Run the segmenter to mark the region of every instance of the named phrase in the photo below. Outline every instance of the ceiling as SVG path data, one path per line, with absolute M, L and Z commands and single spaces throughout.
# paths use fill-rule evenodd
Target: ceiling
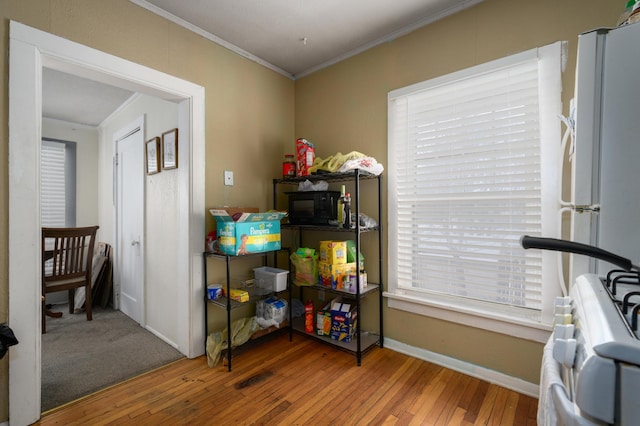
M 192 0 L 186 1 L 164 0 L 129 0 L 134 3 L 177 23 L 193 30 L 208 38 L 228 43 L 253 57 L 292 77 L 301 76 L 409 32 L 480 2 L 481 0 L 224 0 Z
M 482 0 L 258 0 L 129 0 L 133 3 L 180 25 L 239 54 L 293 79 L 304 76 L 354 55 L 481 2 Z M 96 127 L 131 96 L 131 92 L 51 70 L 45 70 L 43 77 L 43 116 Z
M 96 127 L 115 111 L 128 99 L 133 96 L 134 92 L 75 76 L 47 68 L 43 68 L 42 111 L 43 117 L 89 126 Z

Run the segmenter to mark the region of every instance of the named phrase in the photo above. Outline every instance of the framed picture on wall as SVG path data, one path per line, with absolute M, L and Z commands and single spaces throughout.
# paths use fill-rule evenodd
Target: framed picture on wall
M 161 152 L 160 137 L 155 137 L 145 142 L 146 173 L 149 175 L 161 172 L 160 171 L 160 154 Z
M 173 169 L 178 167 L 178 129 L 176 128 L 162 134 L 162 169 Z

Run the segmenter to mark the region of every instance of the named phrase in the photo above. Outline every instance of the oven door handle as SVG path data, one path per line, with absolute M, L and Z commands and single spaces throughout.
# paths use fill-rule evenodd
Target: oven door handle
M 553 383 L 550 387 L 551 396 L 554 402 L 555 412 L 557 416 L 558 425 L 566 425 L 592 426 L 603 425 L 603 423 L 594 423 L 587 419 L 575 413 L 573 404 L 568 397 L 566 392 L 563 386 L 557 383 Z
M 539 426 L 571 425 L 590 426 L 598 425 L 602 423 L 594 423 L 589 419 L 582 416 L 578 411 L 577 407 L 571 399 L 567 391 L 566 385 L 561 376 L 562 366 L 553 358 L 553 349 L 555 345 L 553 333 L 544 348 L 543 353 L 537 418 Z

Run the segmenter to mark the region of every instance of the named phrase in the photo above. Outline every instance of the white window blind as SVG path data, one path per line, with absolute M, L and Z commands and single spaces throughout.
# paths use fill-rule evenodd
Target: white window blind
M 40 190 L 41 212 L 41 223 L 43 227 L 71 227 L 76 226 L 76 143 L 72 142 L 50 139 L 43 139 L 41 146 L 40 166 L 41 182 Z
M 560 112 L 560 54 L 555 55 L 557 75 L 551 85 L 539 49 L 531 51 L 389 93 L 389 207 L 390 291 L 428 300 L 438 295 L 446 296 L 450 303 L 513 314 L 539 321 L 550 292 L 545 291 L 542 251 L 522 249 L 519 240 L 522 235 L 539 235 L 557 228 L 557 224 L 543 229 L 543 219 L 556 220 L 545 212 L 545 203 L 553 208 L 556 199 L 556 172 L 546 176 L 543 167 L 545 153 L 544 126 L 551 125 L 546 108 L 556 113 Z M 557 91 L 553 97 L 544 92 Z
M 66 197 L 65 166 L 65 144 L 59 142 L 43 141 L 41 148 L 41 222 L 43 227 L 65 227 Z

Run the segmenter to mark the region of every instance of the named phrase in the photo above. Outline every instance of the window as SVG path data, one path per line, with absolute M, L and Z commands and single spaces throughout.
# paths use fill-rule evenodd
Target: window
M 76 222 L 76 196 L 76 181 L 75 177 L 76 167 L 76 142 L 70 142 L 47 139 L 43 139 L 41 147 L 41 223 L 42 227 L 74 227 Z
M 423 313 L 421 306 L 425 306 L 507 322 L 544 329 L 551 322 L 554 296 L 560 293 L 555 257 L 539 250 L 523 250 L 519 242 L 521 235 L 559 237 L 558 197 L 560 132 L 562 43 L 560 42 L 390 92 L 388 98 L 389 124 L 389 291 L 389 306 Z

